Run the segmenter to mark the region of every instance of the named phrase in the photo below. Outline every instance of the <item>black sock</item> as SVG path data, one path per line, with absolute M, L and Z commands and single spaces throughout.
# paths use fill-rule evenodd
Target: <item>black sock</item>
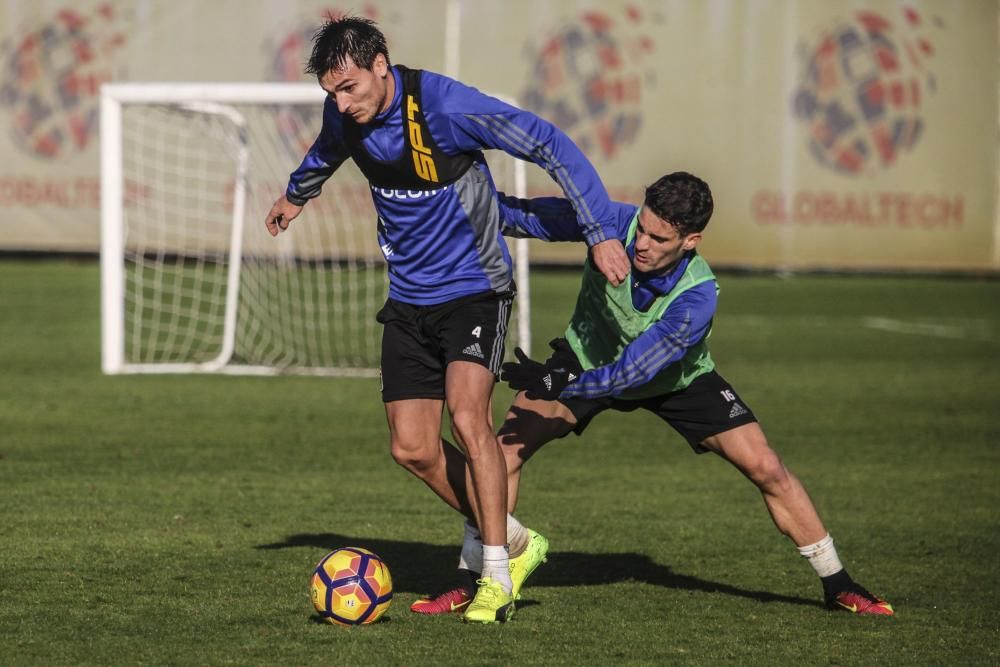
M 855 585 L 845 568 L 833 574 L 821 578 L 825 596 L 829 598 L 845 590 L 851 589 Z
M 478 588 L 476 581 L 481 577 L 480 573 L 465 569 L 458 569 L 459 584 L 470 596 L 474 596 Z

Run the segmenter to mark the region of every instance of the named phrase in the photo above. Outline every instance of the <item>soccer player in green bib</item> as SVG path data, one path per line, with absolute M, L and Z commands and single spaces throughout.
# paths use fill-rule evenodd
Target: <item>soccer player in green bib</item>
M 587 260 L 575 311 L 564 336 L 551 342 L 552 354 L 544 364 L 515 351 L 518 361 L 503 364 L 502 378 L 519 391 L 498 434 L 508 470 L 508 509 L 514 510 L 521 466 L 545 444 L 574 432 L 580 435 L 594 417 L 605 410 L 627 412 L 642 409 L 659 416 L 685 438 L 696 453 L 713 452 L 727 460 L 757 486 L 777 529 L 790 538 L 820 577 L 827 606 L 859 614 L 893 615 L 892 606 L 854 582 L 842 565 L 831 538 L 801 482 L 785 466 L 770 446 L 751 408 L 716 370 L 707 344 L 717 303 L 718 285 L 709 265 L 696 251 L 714 208 L 709 185 L 691 174 L 681 172 L 665 175 L 646 189 L 643 206 L 617 204 L 618 234 L 632 263 L 629 279 L 615 287 Z M 553 241 L 582 240 L 571 203 L 558 198 L 518 199 L 501 197 L 501 211 L 505 234 Z M 477 530 L 467 523 L 461 565 L 474 570 L 464 555 L 476 553 Z M 441 595 L 462 596 L 461 588 Z M 521 583 L 529 573 L 518 573 Z

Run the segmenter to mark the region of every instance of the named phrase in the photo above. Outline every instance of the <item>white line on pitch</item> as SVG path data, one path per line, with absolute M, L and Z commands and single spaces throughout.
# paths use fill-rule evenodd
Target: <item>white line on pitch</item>
M 862 322 L 865 327 L 897 333 L 927 336 L 952 339 L 965 339 L 967 336 L 965 328 L 959 326 L 929 323 L 913 322 L 880 317 L 865 317 Z

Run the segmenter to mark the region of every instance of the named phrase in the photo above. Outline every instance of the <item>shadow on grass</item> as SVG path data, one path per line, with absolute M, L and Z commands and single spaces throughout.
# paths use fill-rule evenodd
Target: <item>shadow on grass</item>
M 548 565 L 541 568 L 531 577 L 528 588 L 541 587 L 563 587 L 607 584 L 632 581 L 668 588 L 730 595 L 760 601 L 823 607 L 819 600 L 745 589 L 726 584 L 673 572 L 670 567 L 653 562 L 648 556 L 636 553 L 596 554 L 558 551 L 548 553 Z M 438 592 L 457 586 L 456 568 L 459 547 L 381 539 L 332 533 L 291 535 L 281 542 L 259 545 L 255 548 L 268 550 L 298 547 L 313 547 L 327 551 L 346 546 L 360 546 L 375 552 L 390 565 L 396 592 L 423 594 Z M 527 606 L 532 603 L 526 599 L 518 606 Z
M 331 625 L 335 627 L 351 628 L 356 627 L 363 627 L 368 624 L 357 626 L 347 625 L 343 626 L 331 623 L 326 620 L 319 614 L 312 614 L 309 618 L 310 622 L 316 625 L 320 625 L 324 626 Z M 377 620 L 370 624 L 380 626 L 387 625 L 392 623 L 392 618 L 391 614 L 394 609 L 390 609 L 387 613 Z

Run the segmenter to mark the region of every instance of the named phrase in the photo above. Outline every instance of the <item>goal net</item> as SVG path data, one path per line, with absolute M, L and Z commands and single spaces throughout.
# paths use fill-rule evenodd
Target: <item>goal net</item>
M 374 210 L 367 181 L 349 160 L 326 184 L 322 195 L 309 203 L 287 232 L 272 239 L 263 225 L 268 210 L 318 133 L 322 114 L 323 91 L 313 84 L 113 84 L 102 87 L 101 108 L 102 246 L 102 367 L 105 373 L 187 373 L 376 375 L 382 334 L 374 317 L 387 295 L 387 272 L 376 239 Z M 511 241 L 519 292 L 507 342 L 530 349 L 526 242 Z M 524 164 L 499 151 L 486 155 L 499 189 L 525 197 Z

